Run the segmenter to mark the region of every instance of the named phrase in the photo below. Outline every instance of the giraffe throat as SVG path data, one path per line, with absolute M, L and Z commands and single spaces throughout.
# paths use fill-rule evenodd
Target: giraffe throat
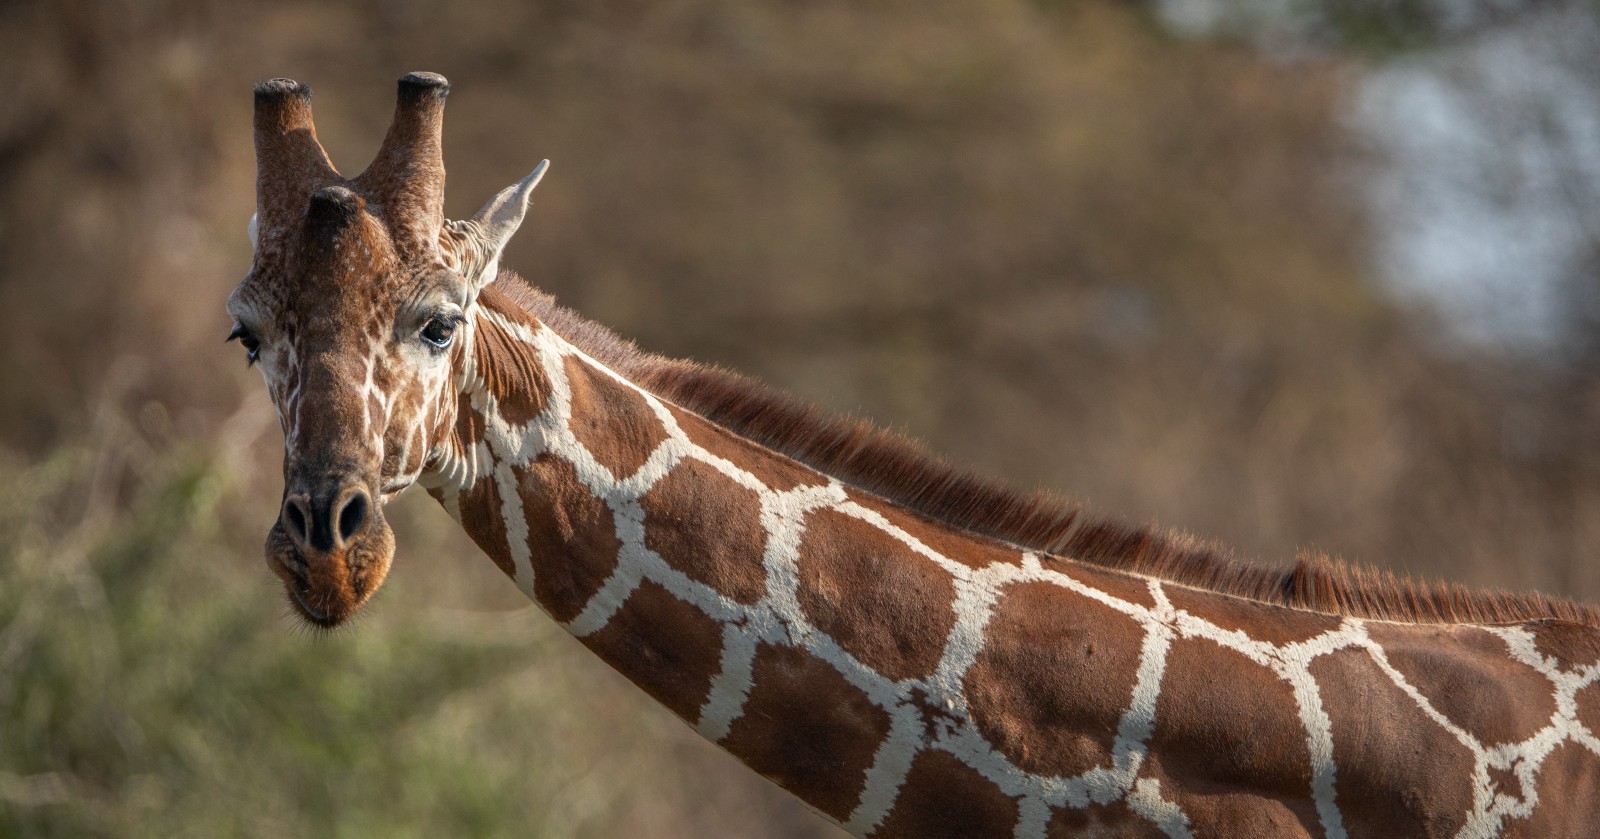
M 1282 608 L 1052 556 L 952 529 L 747 441 L 623 376 L 556 332 L 498 290 L 503 280 L 480 298 L 472 361 L 462 375 L 457 440 L 423 482 L 515 584 L 574 635 L 700 732 L 856 835 L 1073 835 L 1097 829 L 1141 835 L 1358 835 L 1409 831 L 1425 835 L 1486 836 L 1564 816 L 1573 779 L 1593 776 L 1600 744 L 1589 724 L 1600 720 L 1600 642 L 1590 627 L 1550 620 L 1499 626 L 1406 624 Z M 494 368 L 523 370 L 525 381 L 501 380 Z

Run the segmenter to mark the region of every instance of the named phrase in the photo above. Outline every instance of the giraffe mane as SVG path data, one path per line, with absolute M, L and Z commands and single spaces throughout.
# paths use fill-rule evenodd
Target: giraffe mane
M 920 515 L 965 532 L 1027 549 L 1272 605 L 1331 614 L 1398 622 L 1495 624 L 1554 619 L 1600 627 L 1600 612 L 1585 604 L 1543 594 L 1474 589 L 1457 583 L 1411 579 L 1382 569 L 1334 560 L 1321 553 L 1303 552 L 1289 568 L 1273 568 L 1244 561 L 1225 548 L 1182 532 L 1133 525 L 1082 513 L 1080 505 L 1046 492 L 1022 492 L 994 479 L 953 466 L 916 441 L 861 418 L 834 414 L 738 373 L 714 366 L 647 353 L 609 329 L 568 309 L 509 270 L 502 270 L 492 286 L 581 350 L 647 390 L 735 434 Z

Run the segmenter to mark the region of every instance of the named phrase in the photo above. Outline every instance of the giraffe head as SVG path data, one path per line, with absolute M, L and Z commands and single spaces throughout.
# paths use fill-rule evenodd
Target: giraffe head
M 442 112 L 449 84 L 437 74 L 411 73 L 400 80 L 396 115 L 372 165 L 350 180 L 336 172 L 315 136 L 308 86 L 278 78 L 255 88 L 255 140 L 258 164 L 257 209 L 249 227 L 255 255 L 249 272 L 227 301 L 233 332 L 265 379 L 285 435 L 284 488 L 279 517 L 266 538 L 266 562 L 283 581 L 293 608 L 311 623 L 331 628 L 349 618 L 381 584 L 393 559 L 394 539 L 382 513 L 384 503 L 416 480 L 439 455 L 456 417 L 455 382 L 465 363 L 476 297 L 497 272 L 500 253 L 523 219 L 531 192 L 548 163 L 495 197 L 469 221 L 443 219 Z

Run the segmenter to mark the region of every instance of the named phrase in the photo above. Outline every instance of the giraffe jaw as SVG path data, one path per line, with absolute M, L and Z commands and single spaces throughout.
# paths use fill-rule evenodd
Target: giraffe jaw
M 339 551 L 303 551 L 290 540 L 280 520 L 270 529 L 265 546 L 265 558 L 269 567 L 283 582 L 287 599 L 295 614 L 313 626 L 323 629 L 333 629 L 348 621 L 372 596 L 382 584 L 392 563 L 394 551 L 393 533 L 379 515 L 360 540 Z

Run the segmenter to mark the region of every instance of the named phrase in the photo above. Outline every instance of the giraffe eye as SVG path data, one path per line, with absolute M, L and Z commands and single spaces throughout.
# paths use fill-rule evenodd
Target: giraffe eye
M 441 318 L 433 318 L 424 326 L 421 332 L 421 338 L 430 345 L 439 349 L 445 349 L 450 345 L 453 339 L 456 327 L 453 321 Z
M 236 323 L 229 335 L 227 341 L 237 340 L 247 350 L 247 365 L 252 365 L 259 360 L 260 350 L 260 341 L 242 324 Z

